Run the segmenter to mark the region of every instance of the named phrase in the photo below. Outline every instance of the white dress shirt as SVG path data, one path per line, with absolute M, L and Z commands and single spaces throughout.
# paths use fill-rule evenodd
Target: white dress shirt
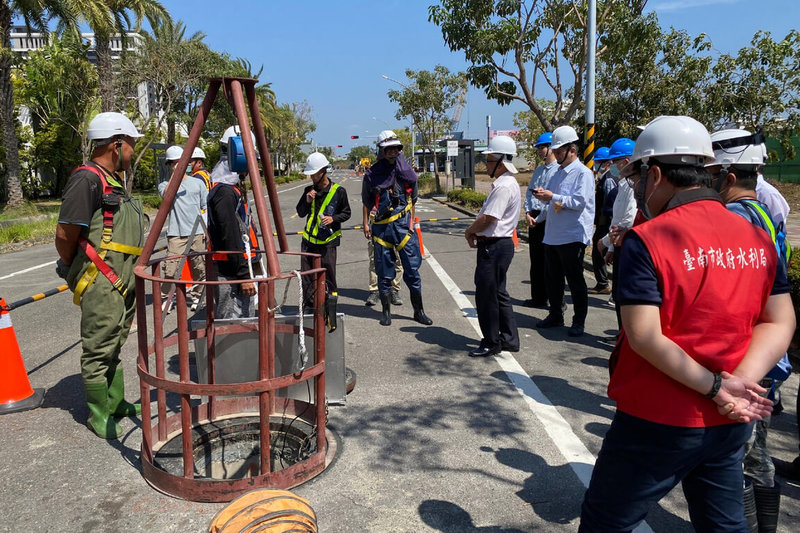
M 623 228 L 631 228 L 637 211 L 637 206 L 633 190 L 626 179 L 620 179 L 617 185 L 618 191 L 613 206 L 612 216 L 610 226 L 617 226 Z M 601 239 L 603 243 L 608 249 L 608 251 L 613 251 L 614 247 L 610 240 L 608 233 Z
M 521 199 L 519 185 L 513 173 L 505 172 L 493 182 L 491 191 L 480 210 L 477 217 L 486 214 L 495 218 L 488 227 L 476 234 L 485 237 L 511 237 L 517 226 L 520 216 Z
M 559 166 L 546 188 L 554 194 L 546 208 L 536 219 L 537 223 L 546 220 L 545 232 L 543 243 L 549 245 L 559 245 L 582 241 L 586 246 L 590 245 L 593 232 L 595 209 L 595 189 L 593 172 L 578 159 L 563 168 Z

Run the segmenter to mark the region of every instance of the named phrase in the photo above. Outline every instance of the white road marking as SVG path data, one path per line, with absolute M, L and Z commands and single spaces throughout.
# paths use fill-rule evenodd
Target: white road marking
M 588 487 L 590 481 L 595 458 L 575 434 L 569 424 L 560 414 L 551 402 L 535 384 L 515 358 L 508 352 L 504 351 L 494 357 L 533 413 L 539 420 L 552 441 L 566 460 L 584 486 Z M 481 335 L 476 310 L 461 290 L 433 256 L 430 249 L 426 246 L 426 262 L 430 265 L 468 321 L 479 336 Z M 647 522 L 642 522 L 634 531 L 638 533 L 653 533 Z
M 22 274 L 48 266 L 55 265 L 56 261 L 52 261 L 45 263 L 32 267 L 19 271 L 0 277 L 0 280 L 4 280 L 20 274 Z
M 291 191 L 297 189 L 301 187 L 305 187 L 308 185 L 304 182 L 300 185 L 278 191 L 278 194 L 281 194 L 285 192 Z

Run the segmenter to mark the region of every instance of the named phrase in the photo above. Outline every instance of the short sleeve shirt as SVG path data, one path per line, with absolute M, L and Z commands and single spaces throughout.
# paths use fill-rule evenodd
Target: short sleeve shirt
M 59 224 L 72 224 L 88 227 L 92 219 L 94 212 L 101 208 L 102 204 L 103 185 L 99 177 L 91 171 L 81 170 L 72 175 L 66 184 L 62 199 L 63 199 L 58 219 Z
M 486 214 L 496 219 L 485 229 L 478 234 L 487 237 L 510 237 L 519 222 L 521 201 L 519 184 L 513 174 L 504 172 L 495 182 L 478 215 Z

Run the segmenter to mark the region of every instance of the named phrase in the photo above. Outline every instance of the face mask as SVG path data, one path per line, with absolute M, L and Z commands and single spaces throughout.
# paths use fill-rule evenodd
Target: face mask
M 616 165 L 612 164 L 609 169 L 610 174 L 615 180 L 618 179 L 619 175 L 620 175 L 620 171 Z
M 645 200 L 644 196 L 646 191 L 647 173 L 646 167 L 643 167 L 642 174 L 639 180 L 635 194 L 636 203 L 644 218 L 648 220 L 653 218 L 652 214 L 648 207 L 647 203 L 654 193 L 655 188 Z

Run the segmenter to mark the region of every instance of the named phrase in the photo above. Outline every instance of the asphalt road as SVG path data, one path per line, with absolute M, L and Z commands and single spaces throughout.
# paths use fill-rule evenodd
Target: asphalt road
M 413 321 L 407 289 L 403 288 L 404 305 L 396 308 L 390 328 L 378 325 L 379 310 L 362 305 L 367 295 L 367 244 L 360 229 L 345 229 L 338 260 L 340 311 L 345 312 L 345 362 L 358 374 L 358 383 L 344 406 L 330 407 L 329 421 L 343 443 L 335 463 L 319 477 L 293 490 L 310 501 L 324 532 L 515 532 L 576 530 L 583 492 L 615 406 L 606 396 L 607 361 L 617 321 L 605 298 L 591 297 L 585 336 L 576 340 L 566 336 L 566 329 L 538 331 L 533 326 L 546 312 L 519 306 L 529 295 L 527 247 L 522 243 L 509 272 L 509 290 L 514 301 L 522 344 L 521 352 L 482 360 L 465 355 L 480 340 L 474 308 L 474 251 L 468 248 L 462 233 L 470 221 L 462 214 L 432 200 L 422 199 L 417 205 L 427 256 L 421 268 L 425 309 L 435 323 L 427 328 Z M 84 425 L 87 415 L 79 373 L 79 311 L 68 292 L 13 310 L 11 315 L 31 384 L 48 389 L 43 406 L 37 410 L 0 416 L 0 531 L 203 532 L 222 504 L 193 503 L 166 496 L 151 488 L 140 475 L 140 420 L 123 420 L 124 438 L 114 443 L 96 438 Z M 46 245 L 0 256 L 0 293 L 9 303 L 61 284 L 51 264 L 57 258 L 53 245 Z M 796 374 L 784 386 L 785 412 L 775 418 L 769 444 L 779 470 L 795 457 L 798 449 L 794 408 L 797 380 Z M 691 531 L 681 490 L 676 489 L 649 513 L 644 531 L 669 532 Z M 279 197 L 291 248 L 298 251 L 303 221 L 292 215 L 306 182 L 279 186 Z M 797 531 L 800 524 L 800 485 L 784 480 L 780 532 Z M 349 171 L 336 171 L 333 178 L 347 188 L 354 216 L 344 228 L 361 225 L 360 180 Z M 137 339 L 134 334 L 122 350 L 129 398 L 138 395 L 135 365 Z M 281 263 L 284 272 L 299 267 L 288 260 Z

